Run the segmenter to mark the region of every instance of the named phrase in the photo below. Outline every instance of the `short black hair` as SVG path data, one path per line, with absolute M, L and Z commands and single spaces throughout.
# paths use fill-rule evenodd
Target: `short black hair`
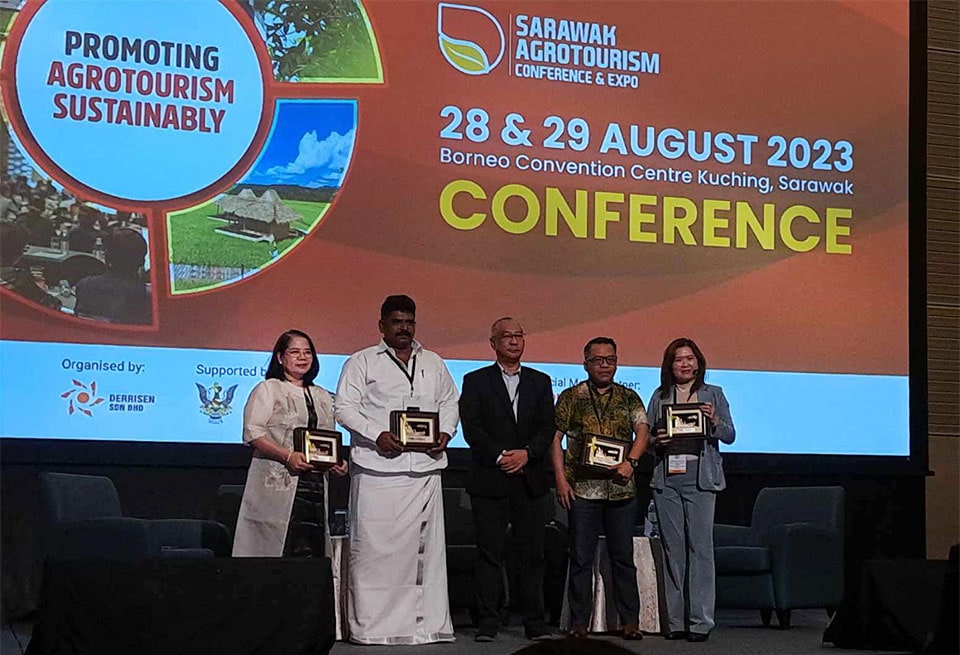
M 81 212 L 78 216 L 78 224 L 86 228 L 92 228 L 95 224 L 97 222 L 98 216 L 87 208 L 81 208 Z
M 7 266 L 12 266 L 20 259 L 29 240 L 29 231 L 21 225 L 16 223 L 2 222 L 0 225 L 0 264 Z
M 596 337 L 587 342 L 584 348 L 584 359 L 588 356 L 590 350 L 593 345 L 609 345 L 613 347 L 615 354 L 617 351 L 617 344 L 612 338 L 600 336 L 602 337 Z
M 136 272 L 143 266 L 147 252 L 147 243 L 141 234 L 134 229 L 117 227 L 110 230 L 103 239 L 106 262 L 111 269 L 131 274 Z
M 382 302 L 380 313 L 381 319 L 386 319 L 392 312 L 401 312 L 416 315 L 416 305 L 412 298 L 406 295 L 390 295 Z
M 309 335 L 300 330 L 290 329 L 281 334 L 274 346 L 266 372 L 265 379 L 285 379 L 283 367 L 278 358 L 287 348 L 293 337 L 302 337 L 307 341 L 313 354 L 311 366 L 302 378 L 304 386 L 311 386 L 319 370 L 319 363 L 315 347 Z

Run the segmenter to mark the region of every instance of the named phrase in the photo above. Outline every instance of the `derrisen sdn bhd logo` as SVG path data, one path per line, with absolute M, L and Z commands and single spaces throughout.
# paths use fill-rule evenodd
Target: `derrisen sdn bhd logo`
M 92 381 L 88 384 L 82 382 L 76 379 L 71 379 L 72 384 L 70 388 L 60 394 L 60 397 L 68 400 L 67 410 L 69 415 L 79 412 L 89 417 L 93 416 L 92 409 L 104 402 L 104 398 L 97 396 L 97 385 L 96 381 Z
M 439 47 L 443 56 L 450 65 L 466 75 L 484 75 L 489 73 L 499 65 L 503 58 L 505 49 L 505 36 L 504 31 L 498 20 L 487 10 L 475 6 L 442 2 L 437 7 L 437 26 Z

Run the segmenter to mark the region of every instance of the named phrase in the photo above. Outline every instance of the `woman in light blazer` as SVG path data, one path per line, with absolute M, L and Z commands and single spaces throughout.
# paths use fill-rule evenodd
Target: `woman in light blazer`
M 686 639 L 693 642 L 706 641 L 714 625 L 715 595 L 715 573 L 713 547 L 713 528 L 716 493 L 726 488 L 722 460 L 718 448 L 719 442 L 730 444 L 735 440 L 735 430 L 727 401 L 720 386 L 705 384 L 706 360 L 696 343 L 685 337 L 670 342 L 664 353 L 661 369 L 661 384 L 654 392 L 647 407 L 653 430 L 652 441 L 656 462 L 651 484 L 667 568 L 665 579 L 665 593 L 669 622 L 668 639 Z M 677 403 L 699 403 L 706 419 L 707 437 L 703 439 L 668 439 L 662 406 Z

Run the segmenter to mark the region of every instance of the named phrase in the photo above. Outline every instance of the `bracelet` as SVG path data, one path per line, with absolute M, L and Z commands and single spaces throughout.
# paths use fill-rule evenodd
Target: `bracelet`
M 291 458 L 294 453 L 294 450 L 291 450 L 286 458 L 285 462 L 285 466 L 289 466 L 289 463 Z

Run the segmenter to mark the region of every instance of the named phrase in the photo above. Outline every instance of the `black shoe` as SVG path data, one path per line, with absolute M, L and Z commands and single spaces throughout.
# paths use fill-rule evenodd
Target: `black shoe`
M 587 638 L 588 634 L 588 627 L 584 624 L 574 624 L 571 628 L 568 634 L 568 637 L 574 639 L 583 639 Z
M 709 633 L 701 633 L 691 632 L 686 635 L 686 640 L 689 642 L 698 643 L 707 641 L 709 637 Z
M 497 628 L 492 626 L 484 626 L 479 628 L 475 637 L 475 642 L 493 642 L 497 635 Z
M 622 639 L 630 641 L 638 641 L 643 639 L 643 635 L 637 624 L 633 624 L 624 627 L 622 633 Z
M 552 639 L 553 635 L 549 627 L 544 624 L 536 624 L 525 627 L 525 635 L 527 639 L 535 641 L 543 641 Z
M 683 639 L 687 637 L 687 633 L 680 631 L 671 631 L 665 635 L 665 640 L 679 640 Z

